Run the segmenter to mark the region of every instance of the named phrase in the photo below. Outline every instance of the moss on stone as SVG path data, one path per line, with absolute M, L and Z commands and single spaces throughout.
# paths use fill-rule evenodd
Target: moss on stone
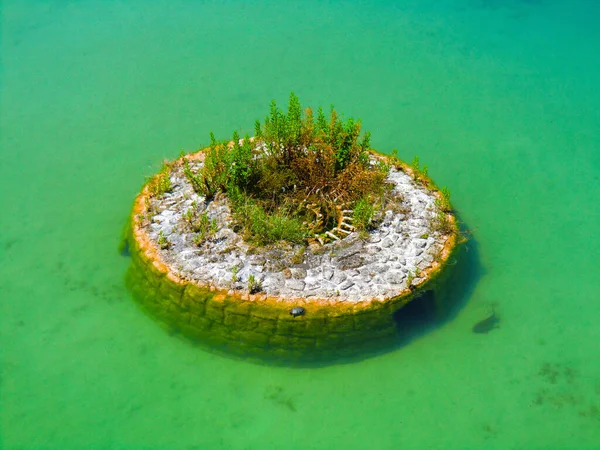
M 353 316 L 354 326 L 352 328 L 358 332 L 366 332 L 377 329 L 377 328 L 390 322 L 390 316 L 386 314 L 385 315 L 370 311 L 359 313 Z
M 326 328 L 326 318 L 316 317 L 310 316 L 303 321 L 305 322 L 304 329 L 305 333 L 310 336 L 321 337 L 327 334 L 328 332 Z
M 263 307 L 258 307 L 253 310 L 252 315 L 258 319 L 262 319 L 266 320 L 277 321 L 282 314 L 281 308 L 274 307 L 268 303 L 265 303 Z
M 327 323 L 327 331 L 337 333 L 349 333 L 353 332 L 354 328 L 354 321 L 353 316 L 347 315 L 343 316 L 339 316 L 334 318 L 330 318 Z
M 180 285 L 176 284 L 165 278 L 164 277 L 158 289 L 157 294 L 163 301 L 167 303 L 176 305 L 180 304 L 184 289 L 185 286 Z
M 213 327 L 213 323 L 210 319 L 205 316 L 201 316 L 194 314 L 190 314 L 190 320 L 189 325 L 199 330 L 208 331 Z
M 257 332 L 264 333 L 268 335 L 274 334 L 277 327 L 277 321 L 272 319 L 267 319 L 259 318 L 255 316 L 250 316 L 248 320 L 250 324 L 249 328 Z
M 232 312 L 227 308 L 224 313 L 224 319 L 223 324 L 233 329 L 243 331 L 247 330 L 249 325 L 248 320 L 248 315 L 239 314 Z
M 223 323 L 224 319 L 224 304 L 221 302 L 217 302 L 213 300 L 206 303 L 205 316 L 210 320 L 217 323 Z
M 290 335 L 299 336 L 306 335 L 306 323 L 310 320 L 303 320 L 303 317 L 296 318 L 289 316 L 291 318 L 280 318 L 277 322 L 276 333 L 283 335 Z
M 242 333 L 240 333 L 240 338 L 246 341 L 259 348 L 265 348 L 269 341 L 270 334 L 261 333 L 256 331 L 245 331 Z

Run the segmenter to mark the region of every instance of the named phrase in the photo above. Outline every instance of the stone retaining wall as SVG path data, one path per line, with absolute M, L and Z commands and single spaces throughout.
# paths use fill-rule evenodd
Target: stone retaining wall
M 450 272 L 445 269 L 457 248 L 457 234 L 447 240 L 440 263 L 426 271 L 421 277 L 422 283 L 386 301 L 375 300 L 356 302 L 271 297 L 261 294 L 237 293 L 179 278 L 161 260 L 158 250 L 140 225 L 146 198 L 149 194 L 147 185 L 137 198 L 131 215 L 128 240 L 132 260 L 127 275 L 127 283 L 136 299 L 150 315 L 172 329 L 208 345 L 239 354 L 285 360 L 325 360 L 355 353 L 377 342 L 397 335 L 398 331 L 392 315 L 411 300 L 425 291 L 433 290 L 442 309 L 444 286 Z M 289 311 L 296 306 L 303 306 L 305 315 L 293 317 Z

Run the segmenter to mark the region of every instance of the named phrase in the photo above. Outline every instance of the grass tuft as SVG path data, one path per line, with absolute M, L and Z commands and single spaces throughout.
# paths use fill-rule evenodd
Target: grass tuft
M 155 197 L 162 197 L 166 193 L 172 191 L 172 186 L 170 178 L 170 167 L 168 163 L 163 163 L 160 172 L 151 179 L 148 186 L 151 194 Z
M 369 229 L 371 225 L 374 215 L 375 209 L 371 203 L 365 198 L 360 198 L 355 204 L 353 210 L 353 224 L 355 228 L 359 231 L 365 231 Z

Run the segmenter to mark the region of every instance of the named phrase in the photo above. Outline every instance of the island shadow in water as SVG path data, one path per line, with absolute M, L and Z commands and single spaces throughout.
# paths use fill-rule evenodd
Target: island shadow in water
M 471 297 L 478 282 L 484 274 L 484 270 L 481 265 L 478 248 L 478 243 L 471 235 L 469 240 L 459 249 L 455 258 L 455 264 L 446 284 L 447 296 L 441 308 L 436 304 L 435 292 L 427 291 L 410 302 L 404 307 L 394 313 L 394 318 L 399 334 L 398 338 L 394 346 L 396 348 L 406 345 L 413 340 L 453 320 L 460 312 Z
M 461 311 L 471 297 L 478 282 L 485 272 L 481 264 L 477 242 L 473 236 L 469 234 L 469 240 L 461 246 L 454 257 L 453 267 L 447 269 L 452 270 L 446 283 L 446 297 L 442 306 L 437 305 L 434 291 L 426 291 L 392 314 L 398 332 L 395 338 L 373 343 L 369 348 L 358 350 L 356 355 L 316 364 L 322 366 L 337 364 L 352 363 L 397 350 L 409 344 L 414 340 L 452 321 Z

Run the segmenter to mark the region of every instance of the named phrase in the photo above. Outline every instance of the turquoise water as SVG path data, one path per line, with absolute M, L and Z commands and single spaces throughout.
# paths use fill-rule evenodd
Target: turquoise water
M 600 7 L 592 0 L 303 1 L 73 1 L 3 0 L 1 7 L 0 140 L 0 303 L 1 412 L 0 447 L 8 449 L 154 448 L 193 449 L 600 449 L 600 238 L 600 55 Z M 144 177 L 157 170 L 161 160 L 206 144 L 210 130 L 225 138 L 234 128 L 251 133 L 255 119 L 265 117 L 270 99 L 284 102 L 293 89 L 305 105 L 334 105 L 348 116 L 361 117 L 377 148 L 388 153 L 395 146 L 405 160 L 418 155 L 436 181 L 451 188 L 454 204 L 473 233 L 481 265 L 480 275 L 455 317 L 398 349 L 351 363 L 312 368 L 271 367 L 210 354 L 166 333 L 140 312 L 124 288 L 123 277 L 128 261 L 117 253 L 121 228 Z M 485 335 L 473 334 L 470 327 L 488 314 L 493 304 L 502 318 L 499 328 Z

